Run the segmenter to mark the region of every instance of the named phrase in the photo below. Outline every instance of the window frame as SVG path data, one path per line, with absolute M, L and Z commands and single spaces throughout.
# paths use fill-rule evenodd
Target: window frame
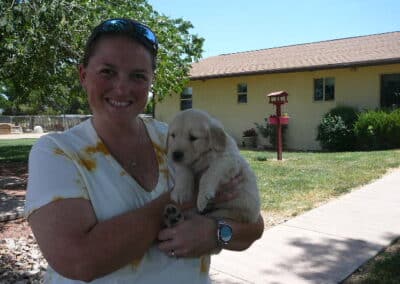
M 396 72 L 397 73 L 385 73 L 380 75 L 380 107 L 384 109 L 393 109 L 400 108 L 400 73 Z M 389 93 L 392 92 L 392 95 Z
M 248 84 L 243 82 L 239 83 L 237 83 L 236 87 L 237 103 L 240 104 L 247 104 L 248 102 Z
M 335 89 L 336 82 L 335 77 L 322 77 L 320 78 L 314 78 L 313 91 L 313 101 L 316 102 L 321 102 L 325 101 L 327 102 L 331 101 L 335 101 Z
M 193 108 L 193 100 L 192 102 L 193 96 L 193 88 L 191 87 L 185 87 L 181 93 L 180 96 L 180 111 Z M 190 102 L 190 107 L 184 105 L 188 103 Z

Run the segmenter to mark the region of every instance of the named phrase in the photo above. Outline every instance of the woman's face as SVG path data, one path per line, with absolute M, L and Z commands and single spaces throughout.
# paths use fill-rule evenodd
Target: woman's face
M 121 36 L 114 36 L 100 39 L 96 45 L 94 53 L 90 58 L 87 66 L 80 65 L 79 70 L 81 83 L 88 95 L 89 104 L 92 110 L 93 114 L 95 120 L 124 123 L 131 122 L 136 116 L 142 112 L 147 102 L 148 93 L 153 79 L 153 75 L 151 55 L 142 45 L 131 39 Z

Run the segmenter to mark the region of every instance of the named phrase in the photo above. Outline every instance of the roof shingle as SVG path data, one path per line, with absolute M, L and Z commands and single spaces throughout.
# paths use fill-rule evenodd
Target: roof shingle
M 288 46 L 252 51 L 215 56 L 203 59 L 198 62 L 192 64 L 190 75 L 191 80 L 219 77 L 226 77 L 262 73 L 292 72 L 294 71 L 311 70 L 342 67 L 349 66 L 357 66 L 390 63 L 400 63 L 400 31 L 380 34 L 348 38 Z

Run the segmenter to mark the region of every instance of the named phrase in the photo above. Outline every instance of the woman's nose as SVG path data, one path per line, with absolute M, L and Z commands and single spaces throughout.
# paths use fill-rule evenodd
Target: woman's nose
M 118 77 L 115 83 L 115 91 L 119 94 L 125 94 L 129 91 L 130 87 L 130 83 L 129 80 L 121 76 L 122 77 Z

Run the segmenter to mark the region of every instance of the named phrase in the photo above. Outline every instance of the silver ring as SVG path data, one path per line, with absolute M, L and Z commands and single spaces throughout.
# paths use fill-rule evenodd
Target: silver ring
M 175 257 L 175 251 L 174 250 L 170 250 L 169 254 L 171 255 L 169 256 Z

